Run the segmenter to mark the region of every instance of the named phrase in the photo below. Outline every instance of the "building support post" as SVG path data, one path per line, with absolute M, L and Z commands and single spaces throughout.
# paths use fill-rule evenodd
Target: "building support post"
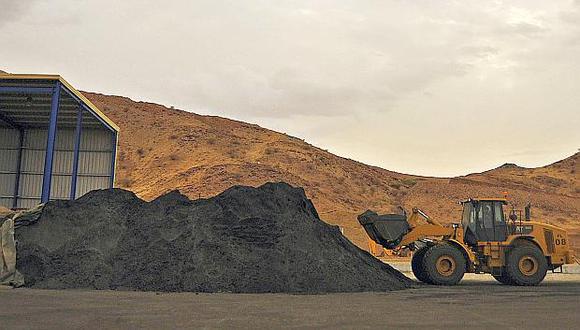
M 53 167 L 54 152 L 56 139 L 57 127 L 58 114 L 60 97 L 61 85 L 60 81 L 57 81 L 52 94 L 50 118 L 47 139 L 47 144 L 44 167 L 41 203 L 45 203 L 50 201 L 51 184 Z
M 112 133 L 112 150 L 111 155 L 112 159 L 111 159 L 110 180 L 110 188 L 114 188 L 115 175 L 116 159 L 117 153 L 118 133 L 114 130 Z
M 24 137 L 25 132 L 24 129 L 20 128 L 19 131 L 19 142 L 18 149 L 17 162 L 15 178 L 15 183 L 14 190 L 13 203 L 12 208 L 14 209 L 18 208 L 18 203 L 20 180 L 23 149 Z
M 70 200 L 74 200 L 76 197 L 76 191 L 78 175 L 79 163 L 80 151 L 81 137 L 82 131 L 83 109 L 82 104 L 79 104 L 75 133 L 74 147 L 73 154 L 73 164 L 71 180 L 70 195 Z

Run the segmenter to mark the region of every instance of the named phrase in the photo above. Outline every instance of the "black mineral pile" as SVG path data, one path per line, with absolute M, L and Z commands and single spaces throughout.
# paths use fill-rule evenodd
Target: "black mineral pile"
M 241 186 L 233 187 L 212 198 L 192 201 L 177 192 L 172 192 L 151 202 L 145 202 L 130 192 L 118 189 L 92 191 L 76 201 L 59 201 L 47 203 L 37 223 L 18 228 L 15 235 L 18 242 L 17 267 L 23 274 L 28 287 L 56 289 L 73 288 L 156 291 L 227 292 L 259 293 L 268 292 L 310 293 L 396 290 L 411 286 L 411 281 L 395 270 L 355 246 L 341 234 L 338 228 L 321 221 L 314 207 L 301 188 L 296 188 L 284 183 L 269 183 L 257 188 Z

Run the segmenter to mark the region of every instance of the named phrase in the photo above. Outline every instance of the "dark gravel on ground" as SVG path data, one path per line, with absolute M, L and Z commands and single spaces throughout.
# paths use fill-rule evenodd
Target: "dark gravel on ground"
M 51 289 L 80 288 L 153 291 L 233 292 L 255 293 L 270 292 L 309 293 L 371 291 L 387 291 L 410 287 L 413 283 L 397 271 L 356 247 L 341 234 L 338 228 L 321 221 L 314 207 L 301 188 L 296 188 L 284 183 L 269 183 L 257 188 L 239 186 L 231 188 L 212 198 L 192 201 L 177 192 L 172 192 L 151 202 L 142 201 L 131 192 L 118 189 L 94 191 L 75 201 L 48 202 L 37 224 L 20 228 L 15 232 L 18 243 L 18 268 L 25 276 L 26 286 Z

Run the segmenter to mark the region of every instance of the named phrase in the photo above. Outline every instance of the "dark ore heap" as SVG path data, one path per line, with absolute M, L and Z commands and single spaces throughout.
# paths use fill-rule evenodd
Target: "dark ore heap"
M 324 223 L 302 189 L 283 183 L 269 183 L 257 188 L 241 186 L 233 187 L 212 198 L 192 201 L 177 192 L 172 192 L 151 202 L 145 202 L 130 192 L 118 189 L 93 191 L 75 201 L 59 201 L 47 203 L 37 223 L 17 229 L 18 251 L 17 268 L 22 272 L 29 287 L 54 289 L 79 288 L 156 291 L 229 292 L 257 293 L 272 292 L 307 293 L 382 291 L 401 289 L 411 286 L 412 282 L 397 271 L 358 248 L 342 235 L 337 227 Z

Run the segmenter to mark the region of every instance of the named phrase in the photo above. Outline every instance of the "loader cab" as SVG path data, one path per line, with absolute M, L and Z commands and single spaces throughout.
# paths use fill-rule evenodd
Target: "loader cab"
M 508 229 L 503 207 L 508 202 L 504 199 L 471 199 L 462 202 L 463 206 L 462 226 L 464 230 L 464 241 L 470 245 L 477 245 L 478 242 L 489 242 L 493 241 L 497 242 L 506 241 L 508 234 Z

